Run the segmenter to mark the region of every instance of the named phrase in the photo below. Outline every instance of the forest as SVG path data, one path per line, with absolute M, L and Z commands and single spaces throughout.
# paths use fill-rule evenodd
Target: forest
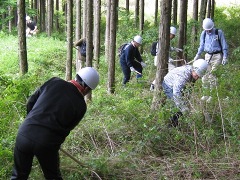
M 239 98 L 240 94 L 240 22 L 240 5 L 237 1 L 224 6 L 220 6 L 220 1 L 210 0 L 150 0 L 115 0 L 0 0 L 0 7 L 0 118 L 0 179 L 10 179 L 14 163 L 13 154 L 18 129 L 26 117 L 26 102 L 33 92 L 51 77 L 59 77 L 67 81 L 74 79 L 77 71 L 82 68 L 90 66 L 95 68 L 99 72 L 100 82 L 96 89 L 92 91 L 85 98 L 88 108 L 84 117 L 80 122 L 71 132 L 62 145 L 59 152 L 60 158 L 60 168 L 63 179 L 75 180 L 84 179 L 128 180 L 178 179 L 214 179 L 218 180 L 233 179 L 240 179 L 240 122 Z M 200 36 L 203 30 L 202 22 L 206 18 L 214 19 L 214 26 L 224 32 L 228 47 L 228 64 L 220 65 L 213 73 L 217 78 L 216 88 L 207 91 L 213 96 L 210 104 L 201 100 L 203 93 L 202 81 L 198 80 L 191 91 L 189 100 L 191 111 L 179 118 L 179 125 L 175 127 L 169 127 L 169 119 L 173 110 L 170 101 L 166 100 L 161 85 L 163 79 L 167 72 L 169 54 L 176 62 L 176 66 L 181 66 L 180 60 L 190 64 L 198 51 L 200 40 Z M 136 35 L 141 35 L 143 44 L 138 48 L 142 58 L 146 65 L 143 69 L 141 80 L 136 79 L 136 73 L 131 73 L 130 81 L 123 87 L 123 75 L 118 54 L 119 48 L 122 44 L 131 42 Z M 34 180 L 45 179 L 38 161 L 34 159 L 29 179 Z M 38 30 L 36 34 L 28 36 L 26 32 L 26 16 L 35 22 Z M 151 54 L 151 46 L 157 40 L 161 45 L 161 51 L 156 55 L 158 65 L 154 66 L 154 58 Z M 82 38 L 86 39 L 86 57 L 79 56 L 77 42 Z M 174 39 L 169 39 L 169 30 L 171 26 L 176 28 L 177 32 Z M 169 52 L 170 46 L 182 49 L 178 52 Z M 156 79 L 155 91 L 150 91 L 151 82 Z

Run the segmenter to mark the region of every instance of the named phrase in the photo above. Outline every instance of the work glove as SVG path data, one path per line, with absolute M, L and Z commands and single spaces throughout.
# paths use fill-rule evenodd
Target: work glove
M 226 65 L 228 61 L 228 59 L 227 58 L 223 58 L 222 63 L 222 65 Z
M 200 55 L 196 54 L 195 58 L 194 56 L 194 61 L 195 61 L 200 58 Z
M 134 67 L 130 67 L 131 72 L 135 72 L 135 71 Z
M 171 58 L 169 58 L 168 62 L 171 63 L 173 63 L 175 61 Z
M 147 66 L 144 62 L 141 61 L 141 63 L 140 61 L 141 65 L 143 68 Z
M 174 47 L 173 50 L 177 52 L 182 52 L 183 50 L 179 48 Z

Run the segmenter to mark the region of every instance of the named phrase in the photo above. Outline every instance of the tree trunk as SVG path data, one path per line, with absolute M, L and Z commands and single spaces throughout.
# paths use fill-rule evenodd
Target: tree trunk
M 23 75 L 27 73 L 28 71 L 27 50 L 26 52 L 26 34 L 25 29 L 26 25 L 25 14 L 25 0 L 19 0 L 17 1 L 18 17 L 18 45 L 19 50 L 20 70 L 20 74 Z
M 76 0 L 76 26 L 75 35 L 75 39 L 76 43 L 80 38 L 81 40 L 81 0 Z M 78 50 L 76 50 L 76 73 L 81 67 L 81 61 L 80 59 Z
M 160 85 L 163 81 L 165 75 L 167 74 L 168 70 L 169 46 L 170 48 L 170 33 L 169 29 L 170 29 L 171 16 L 171 12 L 172 0 L 162 0 L 160 4 L 160 12 L 161 12 L 160 16 L 159 35 L 159 42 L 158 42 L 160 46 L 159 50 L 159 54 L 157 56 L 157 67 L 155 88 L 151 109 L 154 110 L 158 109 L 159 105 L 162 103 L 163 99 L 161 97 L 159 101 L 160 93 Z
M 135 26 L 138 27 L 139 21 L 139 0 L 135 0 Z
M 197 41 L 197 36 L 198 30 L 197 32 L 198 26 L 197 24 L 198 20 L 198 0 L 193 0 L 193 18 L 192 16 L 194 23 L 192 29 L 192 38 L 193 36 L 192 40 L 192 44 L 195 45 Z
M 178 6 L 178 0 L 173 0 L 173 6 L 172 19 L 172 24 L 176 26 L 177 24 L 177 20 Z
M 105 37 L 105 55 L 106 61 L 108 61 L 107 57 L 108 58 L 109 51 L 108 48 L 109 50 L 110 32 L 110 12 L 111 4 L 111 0 L 107 0 L 106 20 L 106 24 Z
M 128 14 L 129 12 L 129 0 L 126 0 L 126 10 Z
M 52 32 L 53 26 L 52 28 L 53 22 L 53 1 L 52 0 L 48 0 L 47 13 L 48 15 L 47 20 L 48 18 L 47 23 L 47 31 L 48 37 L 50 37 Z
M 87 0 L 87 19 L 86 37 L 86 66 L 88 67 L 92 67 L 93 50 L 93 33 L 92 35 L 93 29 L 93 0 Z M 90 101 L 92 98 L 91 92 L 85 96 L 85 100 L 88 101 Z
M 212 7 L 211 9 L 212 5 L 211 4 L 212 0 L 208 0 L 207 11 L 207 17 L 210 18 L 211 18 L 211 11 Z
M 73 42 L 73 11 L 73 0 L 67 0 L 67 53 L 66 70 L 66 78 L 65 78 L 67 81 L 72 79 L 72 64 Z
M 179 26 L 179 30 L 178 43 L 178 47 L 182 49 L 183 49 L 184 45 L 186 45 L 186 40 L 187 24 L 187 11 L 188 1 L 184 0 L 180 0 L 180 11 Z M 179 52 L 178 54 L 178 58 L 182 59 L 184 59 L 182 58 L 187 59 L 187 54 L 184 54 L 183 56 L 183 52 Z M 181 64 L 181 62 L 177 62 L 177 66 L 180 66 Z
M 94 61 L 94 66 L 97 70 L 99 67 L 100 50 L 100 31 L 101 15 L 101 0 L 95 0 L 94 3 L 95 7 L 94 5 L 94 59 L 93 57 Z
M 199 18 L 200 22 L 198 23 L 202 24 L 202 21 L 205 19 L 206 15 L 206 14 L 207 0 L 201 0 L 200 14 L 200 20 Z
M 212 1 L 211 5 L 212 3 L 211 14 L 211 18 L 214 19 L 215 5 L 215 0 L 212 0 Z
M 116 41 L 116 37 L 117 19 L 117 1 L 113 0 L 115 1 L 111 1 L 110 22 L 110 39 L 109 50 L 108 67 L 108 93 L 114 93 L 115 91 L 115 61 Z
M 155 0 L 155 6 L 154 19 L 154 26 L 157 26 L 158 22 L 158 0 Z
M 40 31 L 43 31 L 41 32 L 45 31 L 46 33 L 45 19 L 46 7 L 45 3 L 46 1 L 45 0 L 41 0 L 40 5 Z
M 55 25 L 56 31 L 59 31 L 60 30 L 59 19 L 59 0 L 56 0 L 56 12 L 57 12 Z

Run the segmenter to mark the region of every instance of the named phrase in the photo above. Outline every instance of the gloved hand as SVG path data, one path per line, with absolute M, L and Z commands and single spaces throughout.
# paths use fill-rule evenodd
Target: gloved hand
M 143 68 L 147 66 L 143 61 L 141 61 L 141 65 Z
M 222 63 L 222 65 L 226 65 L 228 61 L 228 59 L 227 58 L 223 58 Z
M 135 71 L 134 67 L 130 67 L 131 72 L 134 72 Z
M 174 47 L 174 49 L 173 47 L 174 51 L 178 52 L 182 52 L 183 50 L 179 48 Z
M 171 63 L 173 63 L 175 61 L 171 58 L 169 58 L 168 62 Z
M 195 58 L 194 56 L 194 61 L 195 61 L 200 58 L 200 55 L 196 54 Z

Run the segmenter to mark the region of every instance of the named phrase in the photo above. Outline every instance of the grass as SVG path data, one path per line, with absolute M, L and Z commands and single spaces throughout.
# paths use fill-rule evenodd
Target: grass
M 143 83 L 137 83 L 134 76 L 126 88 L 121 87 L 122 75 L 118 62 L 116 62 L 116 92 L 112 94 L 107 94 L 107 63 L 101 59 L 99 72 L 101 79 L 100 84 L 93 93 L 93 101 L 88 104 L 88 110 L 82 122 L 73 130 L 61 147 L 86 166 L 80 165 L 60 151 L 63 179 L 98 179 L 96 173 L 103 179 L 234 179 L 239 179 L 239 168 L 240 164 L 239 153 L 239 99 L 238 99 L 240 83 L 239 72 L 239 62 L 236 58 L 233 63 L 219 69 L 216 74 L 219 78 L 218 89 L 214 91 L 214 101 L 209 105 L 198 101 L 201 96 L 201 82 L 196 83 L 192 96 L 191 101 L 195 111 L 191 114 L 181 119 L 180 128 L 167 128 L 170 106 L 166 105 L 155 111 L 150 110 L 153 95 L 149 90 L 149 85 L 155 75 L 155 69 L 152 58 L 149 54 L 144 53 L 144 58 L 148 60 L 148 66 L 144 71 Z M 0 115 L 1 119 L 0 136 L 0 179 L 6 179 L 10 177 L 13 161 L 12 152 L 18 127 L 25 117 L 25 105 L 27 97 L 41 84 L 52 76 L 65 77 L 66 42 L 52 38 L 40 37 L 27 39 L 29 72 L 21 78 L 18 74 L 17 37 L 6 35 L 1 35 L 0 46 L 0 70 L 1 74 Z M 34 161 L 30 179 L 39 179 L 43 178 L 38 162 Z M 206 122 L 202 112 L 206 109 L 213 118 L 213 122 Z M 228 95 L 229 101 L 223 101 Z

